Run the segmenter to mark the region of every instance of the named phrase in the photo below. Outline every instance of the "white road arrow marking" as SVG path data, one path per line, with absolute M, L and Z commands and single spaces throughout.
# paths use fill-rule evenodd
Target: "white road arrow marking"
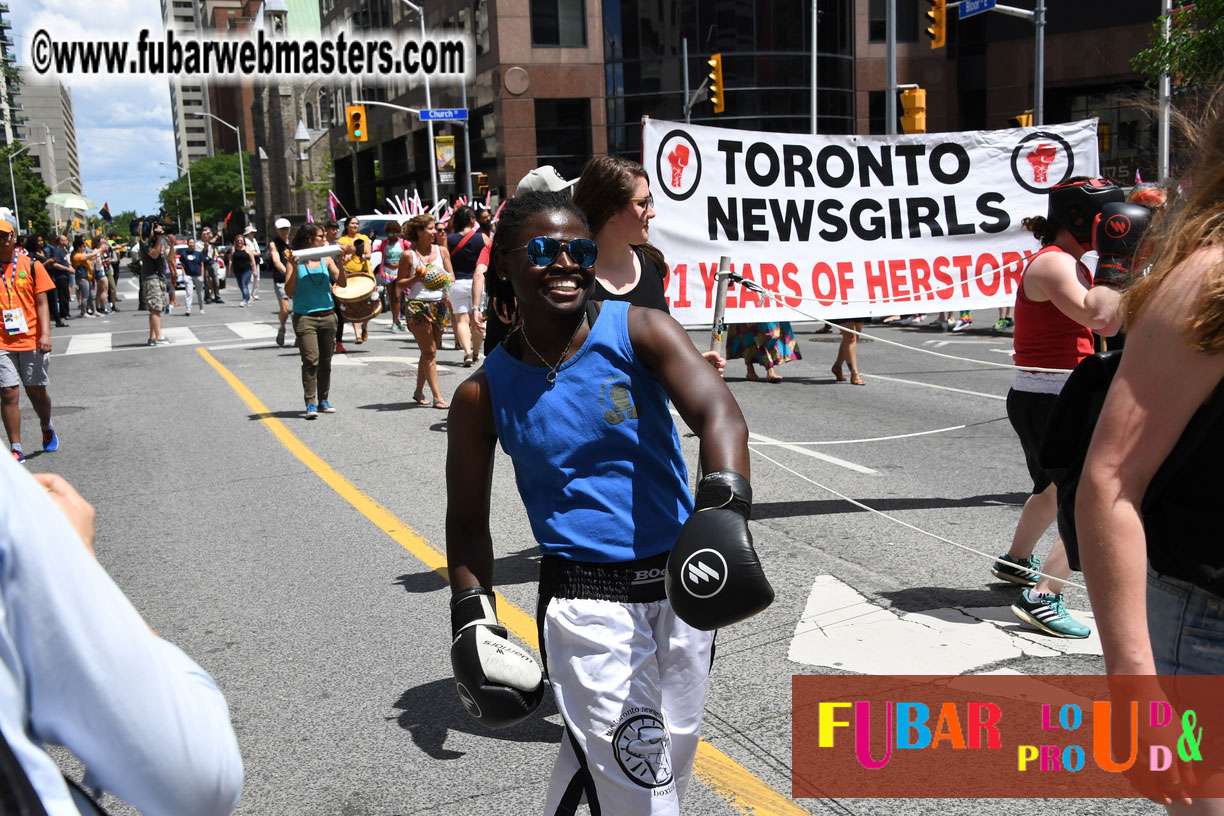
M 1006 606 L 975 609 L 949 608 L 899 614 L 871 603 L 853 588 L 831 576 L 819 576 L 813 587 L 802 617 L 797 623 L 788 656 L 794 662 L 865 674 L 966 674 L 986 665 L 1024 656 L 1049 657 L 1064 653 L 1101 655 L 1101 648 L 1091 613 L 1072 611 L 1073 617 L 1095 629 L 1088 639 L 1074 640 L 1048 637 L 1023 627 Z

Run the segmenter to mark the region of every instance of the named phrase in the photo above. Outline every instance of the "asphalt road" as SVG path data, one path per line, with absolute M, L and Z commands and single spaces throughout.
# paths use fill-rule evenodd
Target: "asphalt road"
M 304 422 L 297 352 L 273 344 L 274 303 L 268 291 L 247 310 L 230 303 L 166 320 L 174 346 L 145 347 L 146 322 L 125 274 L 123 312 L 55 330 L 51 390 L 61 451 L 28 456 L 29 469 L 64 474 L 98 508 L 97 556 L 159 634 L 181 646 L 213 675 L 229 701 L 247 772 L 240 814 L 514 814 L 538 813 L 562 730 L 550 701 L 529 723 L 504 732 L 487 731 L 466 717 L 454 692 L 449 663 L 448 589 L 436 567 L 447 501 L 443 485 L 446 412 L 412 404 L 416 351 L 409 335 L 390 334 L 385 321 L 373 324 L 370 341 L 337 360 L 332 396 L 339 413 Z M 991 557 L 1006 549 L 1029 485 L 1019 445 L 1004 415 L 1009 371 L 920 353 L 920 349 L 1005 364 L 1011 340 L 982 329 L 955 335 L 879 325 L 867 330 L 909 348 L 867 342 L 859 348 L 865 388 L 835 383 L 829 371 L 838 337 L 796 324 L 803 360 L 784 366 L 781 385 L 746 381 L 742 363 L 731 362 L 726 379 L 753 431 L 754 536 L 778 599 L 765 613 L 720 633 L 703 736 L 732 762 L 720 765 L 707 755 L 685 801 L 687 813 L 1022 814 L 1044 806 L 1030 800 L 790 800 L 791 675 L 888 671 L 899 655 L 907 667 L 1042 674 L 1103 672 L 1097 641 L 1056 643 L 1022 629 L 1007 610 L 1017 591 L 990 578 Z M 507 462 L 499 453 L 493 497 L 497 586 L 517 609 L 534 610 L 535 549 Z M 1156 812 L 1144 801 L 1064 800 L 1052 804 L 1065 814 Z M 466 374 L 460 351 L 441 352 L 441 383 L 448 396 Z M 914 621 L 952 620 L 949 637 L 911 638 Z M 36 450 L 36 417 L 23 401 L 28 450 Z M 829 621 L 850 603 L 862 603 L 870 615 Z M 698 442 L 681 427 L 684 451 L 693 470 Z M 1086 611 L 1086 594 L 1070 587 L 1068 605 Z M 1023 796 L 1043 796 L 1037 779 Z M 888 515 L 868 512 L 838 494 Z

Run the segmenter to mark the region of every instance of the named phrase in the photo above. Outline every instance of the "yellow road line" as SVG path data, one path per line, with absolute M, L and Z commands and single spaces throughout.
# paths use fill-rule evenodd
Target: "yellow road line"
M 447 581 L 446 560 L 428 541 L 396 516 L 341 475 L 312 451 L 277 418 L 248 387 L 205 349 L 197 348 L 198 353 L 230 386 L 267 428 L 289 451 L 376 526 L 431 569 Z M 702 739 L 699 745 L 694 767 L 694 774 L 740 812 L 757 816 L 797 816 L 811 813 L 776 791 L 710 743 Z M 498 592 L 497 607 L 499 620 L 514 635 L 538 651 L 537 629 L 534 617 L 515 606 Z

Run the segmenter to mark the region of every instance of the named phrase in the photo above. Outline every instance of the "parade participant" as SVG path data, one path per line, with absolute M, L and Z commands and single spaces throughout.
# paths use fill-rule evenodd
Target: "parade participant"
M 462 206 L 453 213 L 450 222 L 451 232 L 447 240 L 455 282 L 448 293 L 454 324 L 455 337 L 464 354 L 464 367 L 471 367 L 480 356 L 480 345 L 483 339 L 480 327 L 471 320 L 473 309 L 473 278 L 479 257 L 486 244 L 490 241 L 477 225 L 472 207 Z
M 1159 214 L 1144 240 L 1152 245 L 1151 270 L 1126 292 L 1124 302 L 1128 342 L 1100 413 L 1078 485 L 1074 520 L 1083 570 L 1099 629 L 1107 673 L 1114 675 L 1224 674 L 1224 617 L 1224 556 L 1217 544 L 1224 517 L 1221 509 L 1218 471 L 1224 438 L 1220 387 L 1224 373 L 1224 233 L 1224 91 L 1205 104 L 1203 121 L 1183 140 L 1199 154 L 1171 211 Z M 1224 801 L 1208 799 L 1194 802 L 1203 808 L 1169 812 L 1222 812 Z
M 355 216 L 350 216 L 344 220 L 342 234 L 337 238 L 338 242 L 352 248 L 352 252 L 344 262 L 346 272 L 349 276 L 356 275 L 372 276 L 369 260 L 372 252 L 372 243 L 369 236 L 359 231 L 359 219 Z M 361 345 L 368 337 L 368 322 L 353 323 L 354 342 Z
M 109 297 L 110 288 L 106 273 L 109 267 L 109 256 L 111 251 L 108 243 L 100 235 L 91 239 L 90 247 L 98 252 L 91 263 L 91 282 L 96 312 L 103 315 L 108 313 L 110 301 Z
M 257 261 L 255 254 L 247 244 L 245 237 L 241 235 L 236 235 L 233 241 L 229 263 L 230 267 L 235 279 L 238 283 L 242 297 L 239 307 L 246 307 L 251 299 L 251 281 Z
M 750 551 L 747 426 L 729 390 L 698 354 L 681 326 L 660 311 L 619 302 L 589 303 L 597 249 L 581 212 L 563 193 L 528 193 L 506 203 L 494 243 L 488 288 L 497 308 L 521 318 L 516 329 L 457 390 L 448 425 L 446 551 L 452 596 L 452 663 L 468 713 L 497 728 L 528 716 L 543 693 L 535 660 L 507 641 L 494 609 L 490 498 L 495 448 L 500 444 L 513 460 L 518 488 L 542 554 L 538 627 L 546 671 L 567 731 L 547 794 L 546 813 L 571 813 L 584 795 L 592 813 L 677 814 L 696 753 L 712 654 L 711 622 L 694 611 L 685 621 L 669 594 L 688 605 L 684 593 L 638 576 L 662 574 L 674 544 L 679 549 L 706 520 L 715 523 L 700 533 L 704 548 Z M 709 475 L 699 484 L 695 510 L 668 400 L 701 439 L 700 460 Z M 736 586 L 719 601 L 761 596 L 761 583 L 730 571 L 725 578 Z M 482 657 L 490 644 L 503 651 L 503 672 Z
M 858 336 L 857 332 L 861 332 L 865 321 L 863 318 L 851 318 L 837 321 L 838 325 L 851 331 L 841 331 L 841 339 L 837 355 L 831 370 L 837 382 L 845 382 L 845 377 L 842 372 L 842 362 L 848 364 L 851 384 L 862 386 L 865 382 L 859 372 L 857 357 L 857 346 Z
M 293 302 L 293 324 L 301 359 L 302 381 L 306 406 L 304 419 L 315 420 L 319 412 L 332 413 L 336 411 L 329 401 L 331 380 L 331 361 L 335 344 L 336 328 L 339 322 L 331 289 L 333 285 L 344 286 L 348 277 L 342 265 L 338 265 L 330 258 L 300 262 L 290 256 L 284 289 Z M 324 232 L 317 224 L 307 223 L 300 226 L 293 239 L 292 250 L 327 246 Z
M 385 227 L 387 234 L 381 243 L 382 261 L 378 275 L 384 298 L 384 309 L 392 315 L 392 324 L 390 329 L 393 333 L 407 331 L 401 321 L 401 298 L 397 296 L 395 282 L 398 277 L 399 263 L 408 244 L 403 238 L 401 224 L 391 220 Z
M 40 420 L 45 451 L 54 452 L 60 444 L 51 423 L 51 401 L 47 391 L 49 380 L 48 372 L 51 350 L 50 315 L 47 293 L 55 288 L 41 263 L 31 260 L 30 255 L 16 253 L 16 234 L 9 221 L 0 219 L 0 275 L 4 290 L 0 297 L 3 319 L 3 330 L 0 334 L 0 408 L 13 459 L 20 463 L 25 461 L 21 437 L 20 386 L 24 385 L 26 393 Z
M 102 811 L 83 809 L 84 793 L 69 786 L 46 745 L 64 746 L 86 768 L 88 785 L 109 793 L 147 814 L 223 816 L 235 810 L 243 786 L 242 761 L 226 703 L 211 677 L 179 648 L 155 635 L 94 556 L 94 509 L 67 481 L 53 474 L 27 474 L 11 463 L 0 463 L 0 582 L 0 607 L 6 611 L 0 624 L 0 755 L 4 781 L 0 793 L 4 814 L 76 814 Z
M 291 249 L 289 245 L 290 221 L 285 218 L 279 218 L 274 222 L 275 234 L 270 243 L 270 260 L 275 292 L 278 302 L 278 328 L 276 340 L 278 346 L 283 346 L 285 341 L 286 325 L 290 309 L 290 301 L 285 288 L 287 259 Z
M 727 355 L 729 359 L 744 359 L 746 366 L 746 379 L 760 382 L 760 377 L 754 369 L 758 363 L 766 369 L 766 381 L 772 384 L 782 383 L 782 376 L 774 369 L 788 362 L 802 359 L 790 322 L 767 322 L 763 323 L 732 324 L 727 326 L 728 334 Z
M 442 396 L 437 376 L 437 352 L 441 345 L 445 312 L 445 286 L 434 283 L 435 279 L 444 283 L 447 276 L 453 281 L 453 272 L 449 255 L 434 242 L 436 236 L 434 216 L 422 213 L 405 223 L 405 234 L 411 243 L 409 249 L 402 255 L 395 287 L 403 301 L 403 314 L 418 346 L 421 355 L 417 367 L 416 389 L 412 399 L 419 405 L 431 404 L 424 396 L 424 389 L 427 384 L 433 396 L 432 405 L 442 410 L 451 406 Z
M 1056 540 L 1045 563 L 1032 554 L 1038 542 L 1057 516 L 1057 488 L 1050 473 L 1040 466 L 1039 457 L 1047 421 L 1071 369 L 1093 352 L 1093 330 L 1107 337 L 1118 331 L 1117 311 L 1094 311 L 1086 300 L 1093 279 L 1079 260 L 1091 246 L 1092 223 L 1105 204 L 1123 199 L 1123 192 L 1109 181 L 1097 179 L 1075 179 L 1050 188 L 1048 215 L 1026 218 L 1022 223 L 1042 244 L 1042 249 L 1029 258 L 1017 292 L 1015 311 L 1014 360 L 1019 367 L 1061 369 L 1064 373 L 1017 370 L 1007 398 L 1007 416 L 1019 438 L 1034 487 L 1024 506 L 1009 551 L 996 560 L 991 571 L 995 577 L 1028 587 L 1010 608 L 1019 619 L 1045 633 L 1063 638 L 1086 638 L 1091 628 L 1075 620 L 1065 609 L 1061 589 L 1070 569 L 1061 537 Z M 1047 575 L 1039 579 L 1032 571 L 1040 569 Z
M 111 305 L 111 310 L 116 312 L 120 310 L 118 306 L 117 280 L 120 268 L 120 256 L 127 248 L 119 241 L 117 232 L 111 231 L 107 237 L 107 245 L 109 249 L 109 265 L 107 271 L 107 275 L 109 290 L 109 298 Z

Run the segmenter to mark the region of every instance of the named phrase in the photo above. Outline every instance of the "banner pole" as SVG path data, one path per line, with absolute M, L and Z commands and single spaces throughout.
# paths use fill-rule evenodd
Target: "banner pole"
M 725 255 L 720 257 L 719 269 L 717 277 L 718 282 L 713 321 L 710 339 L 710 351 L 715 351 L 721 353 L 723 339 L 725 306 L 730 279 L 730 257 Z

